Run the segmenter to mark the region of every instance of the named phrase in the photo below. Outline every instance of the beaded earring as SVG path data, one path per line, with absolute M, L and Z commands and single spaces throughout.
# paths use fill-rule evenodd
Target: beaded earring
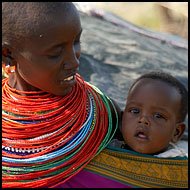
M 16 72 L 15 71 L 15 66 L 10 66 L 10 63 L 6 64 L 8 65 L 5 65 L 4 70 L 5 68 L 5 71 L 7 74 L 12 73 Z

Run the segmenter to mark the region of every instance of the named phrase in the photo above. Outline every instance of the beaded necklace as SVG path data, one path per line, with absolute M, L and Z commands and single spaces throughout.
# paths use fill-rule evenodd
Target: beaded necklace
M 42 91 L 24 92 L 13 89 L 8 84 L 8 79 L 2 80 L 2 171 L 3 188 L 20 188 L 53 187 L 65 182 L 87 165 L 93 157 L 97 155 L 101 150 L 107 146 L 114 134 L 118 126 L 118 118 L 116 110 L 110 99 L 106 96 L 96 87 L 86 82 L 77 74 L 76 77 L 76 84 L 66 96 L 56 96 Z M 116 119 L 116 127 L 112 129 L 112 117 L 109 103 L 111 103 L 115 111 Z

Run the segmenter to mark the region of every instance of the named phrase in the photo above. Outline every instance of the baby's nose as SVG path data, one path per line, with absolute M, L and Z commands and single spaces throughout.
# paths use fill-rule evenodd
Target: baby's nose
M 139 120 L 138 123 L 145 124 L 145 125 L 149 125 L 150 123 L 147 117 L 145 116 L 141 116 L 140 118 L 139 116 Z

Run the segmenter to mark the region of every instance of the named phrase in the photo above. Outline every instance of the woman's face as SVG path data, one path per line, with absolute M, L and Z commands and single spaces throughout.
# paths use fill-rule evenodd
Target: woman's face
M 75 84 L 76 80 L 75 75 L 78 70 L 79 65 L 80 51 L 80 37 L 82 30 L 79 16 L 76 10 L 73 7 L 68 14 L 57 13 L 55 17 L 54 22 L 44 24 L 44 26 L 42 26 L 38 36 L 33 36 L 30 38 L 26 39 L 26 43 L 23 46 L 22 51 L 18 51 L 15 53 L 16 69 L 15 74 L 10 74 L 9 79 L 9 84 L 10 86 L 22 91 L 28 91 L 32 90 L 34 91 L 43 90 L 50 93 L 57 95 L 63 96 L 67 94 Z
M 164 150 L 168 145 L 174 136 L 176 131 L 176 125 L 178 114 L 180 109 L 180 105 L 181 97 L 176 89 L 163 82 L 157 80 L 151 79 L 142 79 L 137 82 L 131 90 L 128 96 L 127 101 L 126 107 L 123 115 L 122 124 L 122 132 L 125 143 L 132 149 L 137 152 L 149 154 L 157 153 Z

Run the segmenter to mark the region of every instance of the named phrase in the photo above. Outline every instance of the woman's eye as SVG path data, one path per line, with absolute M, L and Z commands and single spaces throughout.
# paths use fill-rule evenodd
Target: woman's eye
M 131 109 L 128 111 L 134 114 L 138 114 L 139 112 L 139 110 L 137 109 Z
M 57 59 L 61 54 L 60 52 L 59 54 L 53 55 L 49 55 L 48 58 L 51 59 Z
M 167 120 L 164 116 L 158 113 L 157 113 L 153 115 L 155 116 L 154 117 L 161 119 L 160 118 Z
M 74 42 L 74 45 L 81 45 L 81 41 L 79 40 L 78 40 Z

